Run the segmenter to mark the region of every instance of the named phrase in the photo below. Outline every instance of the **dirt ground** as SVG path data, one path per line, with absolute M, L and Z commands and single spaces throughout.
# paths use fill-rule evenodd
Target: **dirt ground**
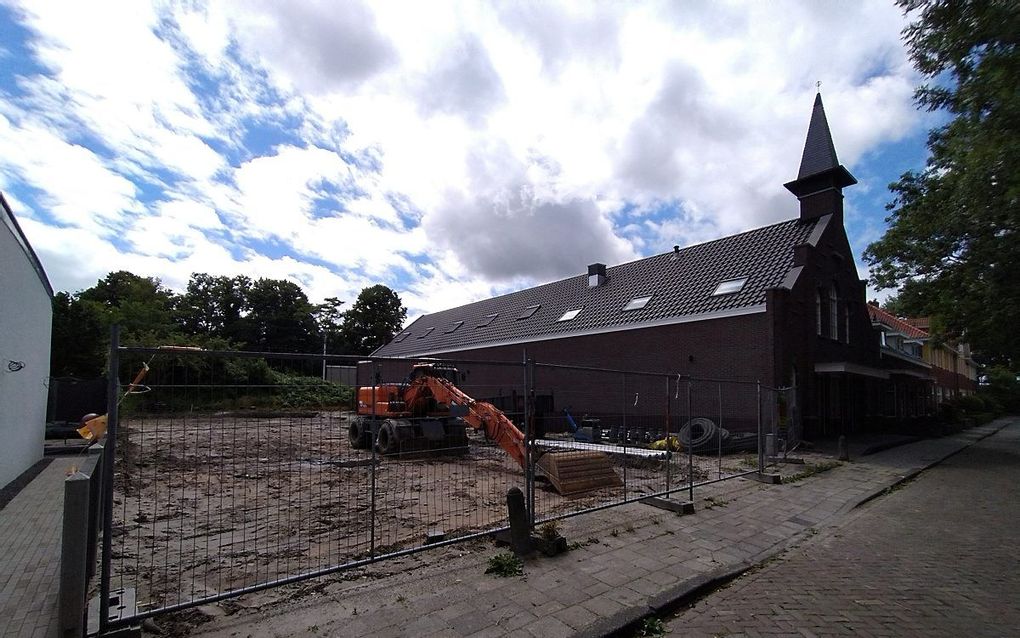
M 119 434 L 115 486 L 113 552 L 113 586 L 136 588 L 139 609 L 161 608 L 426 544 L 427 534 L 440 532 L 448 539 L 505 526 L 507 489 L 524 486 L 524 473 L 504 452 L 471 430 L 468 454 L 411 459 L 374 458 L 370 451 L 351 449 L 347 439 L 347 415 L 338 412 L 241 414 L 237 413 L 123 417 Z M 541 482 L 536 487 L 536 517 L 545 518 L 666 489 L 667 462 L 612 455 L 612 463 L 627 485 L 566 499 Z M 695 481 L 746 471 L 755 465 L 754 457 L 745 454 L 722 457 L 694 457 Z M 671 486 L 687 483 L 687 456 L 676 456 L 668 463 Z

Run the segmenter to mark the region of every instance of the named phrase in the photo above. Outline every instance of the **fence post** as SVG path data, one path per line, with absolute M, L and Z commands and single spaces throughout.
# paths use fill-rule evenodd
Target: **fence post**
M 759 475 L 763 475 L 765 462 L 764 438 L 762 424 L 761 382 L 757 380 L 756 384 L 757 402 L 757 424 L 758 470 Z
M 376 449 L 378 433 L 378 424 L 376 416 L 377 388 L 380 378 L 380 365 L 376 363 L 373 367 L 372 387 L 371 426 L 371 469 L 370 500 L 370 557 L 375 558 L 375 535 L 376 501 L 377 453 Z
M 535 361 L 528 356 L 526 347 L 523 352 L 523 358 L 525 382 L 524 403 L 525 451 L 525 508 L 527 515 L 527 521 L 529 529 L 535 525 L 535 459 L 533 455 L 535 434 L 534 420 L 535 376 Z
M 89 582 L 95 576 L 97 565 L 97 547 L 99 539 L 99 531 L 103 514 L 102 502 L 103 488 L 103 476 L 107 462 L 106 447 L 106 438 L 89 448 L 89 454 L 96 456 L 96 463 L 90 474 L 89 489 L 89 500 L 87 546 L 86 562 L 87 576 Z
M 693 504 L 694 500 L 693 451 L 693 445 L 689 444 L 693 441 L 693 425 L 688 430 L 688 466 L 689 492 L 688 501 Z M 693 418 L 692 411 L 691 395 L 692 391 L 692 378 L 688 377 L 687 381 L 686 404 L 686 410 L 687 424 L 690 425 Z
M 118 425 L 120 326 L 115 324 L 111 329 L 111 337 L 107 391 L 107 431 L 105 451 L 106 458 L 103 466 L 102 479 L 104 496 L 102 504 L 103 518 L 102 551 L 102 562 L 100 592 L 99 634 L 104 634 L 108 631 L 109 618 L 112 566 L 112 539 L 114 484 L 114 470 Z
M 670 388 L 670 376 L 665 376 L 666 386 L 666 390 L 665 394 L 666 402 L 666 430 L 664 439 L 666 442 L 665 450 L 666 458 L 666 497 L 670 497 L 671 479 L 671 459 L 672 455 L 671 434 L 671 416 L 669 392 Z
M 84 635 L 87 585 L 89 568 L 87 564 L 89 519 L 89 476 L 77 471 L 64 480 L 63 520 L 60 565 L 59 606 L 60 636 L 79 638 Z

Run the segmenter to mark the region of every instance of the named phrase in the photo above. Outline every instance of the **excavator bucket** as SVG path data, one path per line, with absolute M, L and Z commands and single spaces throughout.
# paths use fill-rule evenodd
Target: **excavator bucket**
M 604 452 L 590 451 L 572 451 L 568 452 L 548 452 L 540 458 L 537 464 L 559 494 L 564 495 L 572 495 L 607 487 L 622 487 L 622 481 L 612 466 L 608 457 Z

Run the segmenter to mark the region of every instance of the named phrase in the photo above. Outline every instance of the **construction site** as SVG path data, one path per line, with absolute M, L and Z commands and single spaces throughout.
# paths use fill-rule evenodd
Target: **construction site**
M 771 440 L 772 456 L 780 452 L 781 395 L 752 384 L 729 384 L 659 375 L 577 370 L 573 377 L 586 379 L 582 389 L 541 387 L 541 375 L 504 375 L 525 382 L 496 388 L 479 363 L 403 362 L 404 377 L 349 389 L 293 373 L 272 383 L 225 383 L 232 361 L 222 354 L 203 352 L 148 353 L 141 348 L 124 353 L 149 356 L 136 376 L 137 356 L 124 362 L 121 377 L 136 379 L 122 386 L 121 408 L 111 420 L 106 449 L 114 452 L 106 553 L 107 586 L 129 622 L 471 539 L 502 538 L 509 532 L 508 493 L 515 487 L 523 492 L 529 526 L 627 503 L 692 499 L 694 487 L 759 472 L 765 459 L 760 441 Z M 760 417 L 739 419 L 736 411 L 761 404 Z M 290 370 L 313 361 L 307 356 L 289 362 Z M 754 420 L 754 433 L 740 426 Z

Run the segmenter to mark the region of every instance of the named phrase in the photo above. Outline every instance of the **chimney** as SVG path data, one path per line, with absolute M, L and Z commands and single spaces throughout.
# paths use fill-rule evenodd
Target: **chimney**
M 858 182 L 838 160 L 825 114 L 820 93 L 815 100 L 804 149 L 798 178 L 784 185 L 789 190 L 800 200 L 800 219 L 808 220 L 830 214 L 842 217 L 843 207 L 842 188 Z
M 675 260 L 679 259 L 680 246 L 678 245 L 674 245 L 673 248 L 673 253 L 671 257 L 671 260 Z
M 604 285 L 607 280 L 606 269 L 606 265 L 601 263 L 596 263 L 588 266 L 588 284 L 590 288 L 594 288 Z

